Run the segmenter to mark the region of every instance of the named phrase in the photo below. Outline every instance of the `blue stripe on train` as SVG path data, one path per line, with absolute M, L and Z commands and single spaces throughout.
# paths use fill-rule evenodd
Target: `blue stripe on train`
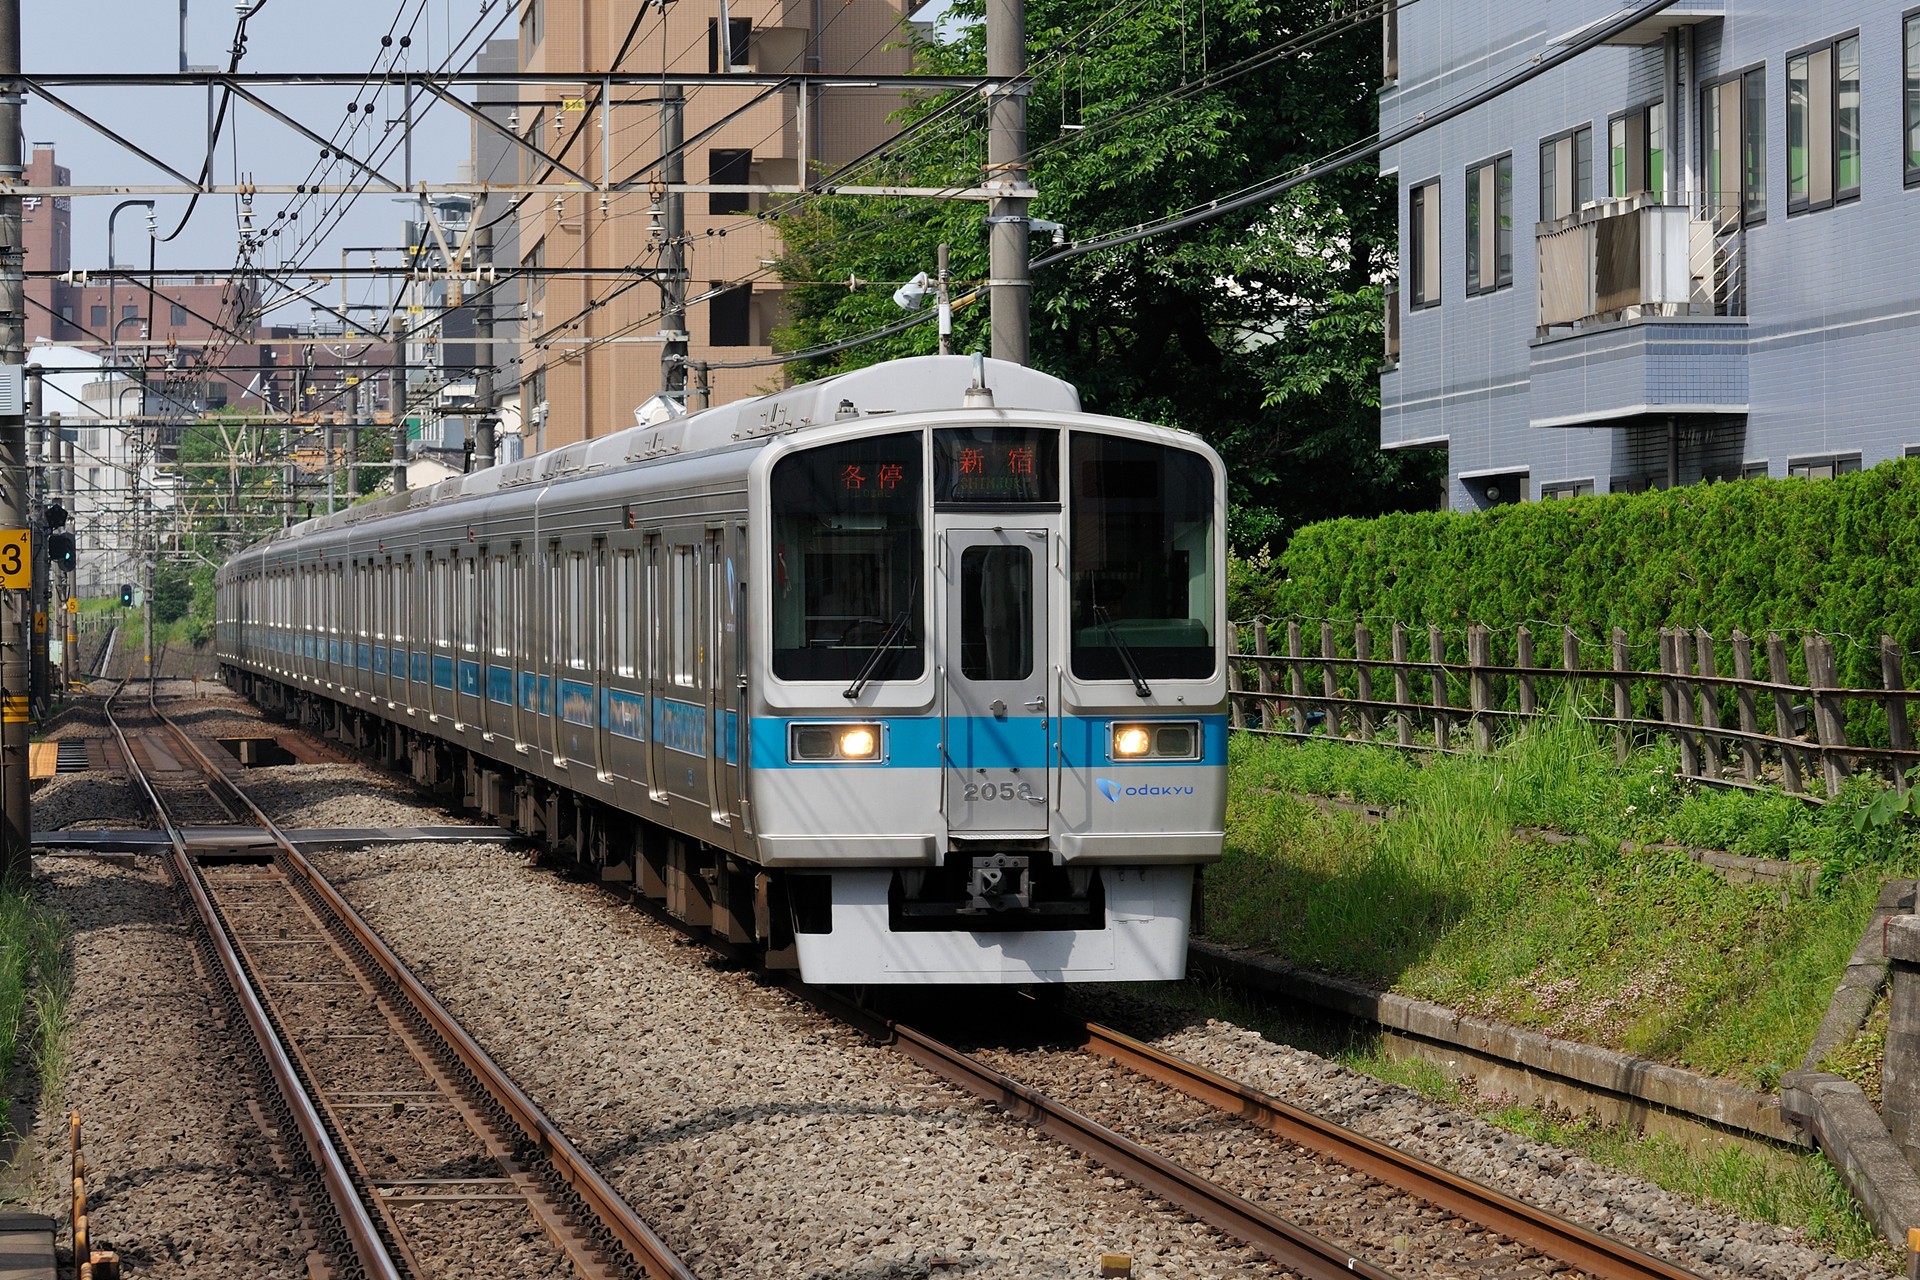
M 1228 721 L 1224 715 L 1144 717 L 1065 717 L 1059 726 L 1061 763 L 1067 768 L 1120 768 L 1188 763 L 1221 766 L 1226 762 Z M 1045 768 L 1051 763 L 1048 741 L 1037 718 L 1002 721 L 990 717 L 955 718 L 947 750 L 953 767 L 967 769 Z M 1200 721 L 1202 757 L 1197 761 L 1140 760 L 1115 762 L 1107 758 L 1106 739 L 1114 722 L 1145 723 L 1155 721 Z M 878 718 L 884 733 L 885 759 L 882 768 L 941 768 L 940 720 L 932 716 Z M 802 764 L 788 762 L 787 725 L 797 723 L 844 723 L 856 718 L 756 717 L 750 725 L 750 760 L 752 768 L 872 768 L 872 764 L 830 762 Z

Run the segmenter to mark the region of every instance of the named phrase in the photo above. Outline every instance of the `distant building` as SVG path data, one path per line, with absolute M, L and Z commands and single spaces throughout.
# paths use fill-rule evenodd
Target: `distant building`
M 827 72 L 855 82 L 828 90 L 809 83 L 767 91 L 710 84 L 685 93 L 683 168 L 686 183 L 734 186 L 785 184 L 822 176 L 880 146 L 897 127 L 888 119 L 905 101 L 899 90 L 857 84 L 861 76 L 909 71 L 910 7 L 897 0 L 840 0 L 829 6 L 734 0 L 725 10 L 668 6 L 639 20 L 645 25 L 620 64 L 625 71 L 723 74 L 735 68 L 760 73 Z M 661 391 L 661 289 L 653 282 L 630 288 L 615 273 L 661 264 L 661 209 L 643 188 L 602 202 L 586 194 L 525 200 L 517 210 L 518 264 L 526 269 L 519 389 L 530 453 L 632 427 L 636 408 Z M 512 130 L 581 174 L 659 180 L 660 95 L 617 88 L 609 121 L 590 111 L 594 69 L 612 65 L 638 10 L 609 0 L 582 0 L 578 5 L 519 0 L 518 68 L 527 71 L 586 71 L 587 97 L 549 85 L 524 84 L 509 114 Z M 758 216 L 780 205 L 783 196 L 729 190 L 685 195 L 686 336 L 691 361 L 717 363 L 767 357 L 772 330 L 786 317 L 782 283 L 768 266 L 781 252 L 777 228 Z M 708 401 L 716 405 L 784 384 L 780 365 L 709 370 Z M 505 161 L 476 157 L 477 179 L 514 168 L 510 181 L 567 181 L 516 146 Z M 489 197 L 489 219 L 503 201 Z M 575 274 L 542 276 L 555 267 Z M 602 123 L 612 152 L 603 152 Z
M 182 405 L 217 407 L 243 400 L 265 361 L 257 341 L 263 335 L 258 322 L 259 293 L 253 284 L 207 275 L 158 274 L 134 279 L 59 277 L 74 272 L 70 197 L 30 195 L 22 198 L 27 338 L 98 352 L 117 352 L 122 365 L 156 377 L 171 363 L 170 395 Z M 150 235 L 144 208 L 129 208 L 115 228 L 116 244 L 90 246 L 82 260 L 106 267 L 110 248 L 118 268 L 143 270 L 150 264 Z M 73 182 L 70 169 L 57 163 L 53 143 L 34 142 L 24 181 L 31 186 L 68 186 Z M 204 371 L 190 373 L 210 344 L 217 356 Z
M 144 584 L 142 544 L 165 544 L 171 528 L 176 479 L 163 469 L 158 391 L 106 366 L 99 355 L 71 347 L 43 343 L 29 348 L 25 363 L 43 368 L 43 405 L 48 415 L 59 414 L 61 434 L 74 445 L 72 530 L 76 541 L 74 594 L 88 598 L 112 595 L 122 583 Z
M 1399 190 L 1400 284 L 1389 302 L 1389 367 L 1381 378 L 1383 446 L 1447 450 L 1448 505 L 1456 508 L 1759 476 L 1828 476 L 1920 450 L 1920 277 L 1912 271 L 1920 235 L 1920 14 L 1888 1 L 1682 0 L 1560 67 L 1388 150 L 1381 163 Z M 1621 11 L 1615 0 L 1451 0 L 1448 4 L 1389 6 L 1380 124 L 1385 133 L 1433 113 Z

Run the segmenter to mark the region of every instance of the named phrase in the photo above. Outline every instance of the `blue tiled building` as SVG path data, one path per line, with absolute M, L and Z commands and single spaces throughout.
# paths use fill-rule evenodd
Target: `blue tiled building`
M 1389 301 L 1389 366 L 1382 378 L 1382 445 L 1448 451 L 1448 506 L 1466 511 L 1508 502 L 1755 476 L 1830 475 L 1920 450 L 1920 12 L 1877 0 L 1677 0 L 1533 79 L 1403 141 L 1381 156 L 1400 193 L 1400 283 Z M 1380 116 L 1383 136 L 1413 124 L 1590 35 L 1643 0 L 1415 0 L 1389 14 Z

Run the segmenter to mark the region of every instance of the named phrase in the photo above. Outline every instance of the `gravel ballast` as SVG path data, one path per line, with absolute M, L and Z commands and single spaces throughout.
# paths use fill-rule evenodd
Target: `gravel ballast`
M 130 867 L 76 858 L 36 859 L 36 893 L 71 923 L 74 983 L 68 1076 L 62 1097 L 41 1099 L 34 1137 L 36 1209 L 68 1221 L 67 1107 L 79 1111 L 84 1127 L 94 1241 L 116 1244 L 127 1276 L 192 1278 L 227 1274 L 305 1280 L 308 1251 L 290 1181 L 281 1172 L 254 1112 L 245 1076 L 235 1071 L 234 1034 L 198 972 L 188 933 L 153 861 Z

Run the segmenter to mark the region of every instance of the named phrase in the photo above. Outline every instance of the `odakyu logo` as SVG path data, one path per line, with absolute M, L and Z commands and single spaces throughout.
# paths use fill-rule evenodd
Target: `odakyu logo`
M 1117 802 L 1123 796 L 1167 797 L 1172 796 L 1189 796 L 1194 794 L 1194 786 L 1171 786 L 1148 784 L 1124 785 L 1103 777 L 1095 777 L 1095 785 L 1102 795 L 1111 802 Z

